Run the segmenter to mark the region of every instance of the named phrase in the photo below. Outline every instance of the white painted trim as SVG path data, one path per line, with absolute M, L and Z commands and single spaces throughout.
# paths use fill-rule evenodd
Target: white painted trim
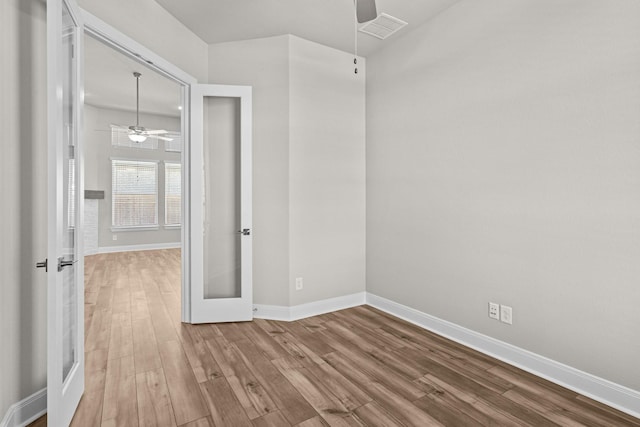
M 254 318 L 284 321 L 293 321 L 331 312 L 349 308 L 365 304 L 366 296 L 365 292 L 358 293 L 332 298 L 289 307 L 283 306 L 264 305 L 254 304 Z
M 0 427 L 23 427 L 31 423 L 42 416 L 47 412 L 47 389 L 45 388 L 10 406 L 4 417 L 0 423 Z
M 640 419 L 640 392 L 612 382 L 523 349 L 438 318 L 376 295 L 367 292 L 366 300 L 367 304 L 402 319 L 507 363 L 619 410 Z
M 99 247 L 95 253 L 103 254 L 104 253 L 129 252 L 134 251 L 159 250 L 164 249 L 170 249 L 181 248 L 181 242 L 171 242 L 169 243 L 157 243 L 149 244 L 129 245 L 117 246 Z

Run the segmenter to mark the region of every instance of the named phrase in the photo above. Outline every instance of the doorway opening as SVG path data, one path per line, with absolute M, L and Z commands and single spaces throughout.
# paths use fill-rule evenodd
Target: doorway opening
M 160 334 L 168 322 L 181 322 L 183 261 L 183 145 L 183 86 L 152 68 L 135 56 L 127 55 L 93 34 L 84 34 L 85 80 L 84 118 L 85 164 L 84 182 L 85 323 L 86 338 L 85 349 L 88 361 L 96 354 L 102 355 L 106 349 L 109 359 L 121 354 L 133 354 L 134 341 L 149 340 L 150 330 Z M 114 334 L 121 334 L 120 345 L 114 348 Z M 105 331 L 108 323 L 110 332 L 107 337 Z

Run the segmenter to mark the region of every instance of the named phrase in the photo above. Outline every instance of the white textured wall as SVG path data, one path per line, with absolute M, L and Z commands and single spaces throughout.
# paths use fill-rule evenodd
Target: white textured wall
M 0 126 L 3 136 L 0 140 L 0 198 L 2 202 L 0 260 L 0 339 L 2 346 L 0 353 L 0 421 L 10 406 L 46 386 L 46 277 L 43 269 L 35 270 L 35 262 L 47 258 L 47 196 L 46 173 L 47 167 L 46 60 L 45 7 L 42 2 L 31 0 L 5 0 L 0 3 L 0 53 L 2 60 L 0 67 Z
M 365 291 L 365 87 L 366 71 L 364 58 L 359 60 L 359 74 L 354 73 L 353 55 L 296 37 L 291 36 L 290 41 L 290 142 L 289 150 L 290 282 L 291 306 Z M 304 287 L 301 291 L 295 290 L 295 277 L 303 277 Z
M 411 32 L 368 60 L 367 103 L 367 284 L 370 292 L 640 391 L 638 326 L 640 322 L 640 262 L 640 3 L 633 0 L 538 0 L 534 1 L 488 0 L 464 0 L 427 24 Z M 510 327 L 487 317 L 488 300 L 512 306 L 514 322 Z

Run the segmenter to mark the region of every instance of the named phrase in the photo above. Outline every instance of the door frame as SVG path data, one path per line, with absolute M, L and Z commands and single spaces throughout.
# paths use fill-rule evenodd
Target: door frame
M 189 177 L 190 165 L 190 95 L 192 86 L 198 83 L 197 79 L 100 19 L 80 7 L 84 24 L 84 33 L 95 38 L 123 54 L 150 68 L 180 85 L 182 98 L 181 121 L 181 129 L 183 144 L 181 155 L 182 189 L 181 260 L 182 264 L 181 275 L 181 322 L 191 323 L 191 288 L 190 217 L 191 185 Z

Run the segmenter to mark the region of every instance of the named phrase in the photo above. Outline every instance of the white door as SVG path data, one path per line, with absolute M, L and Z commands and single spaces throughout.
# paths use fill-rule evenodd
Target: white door
M 252 88 L 247 86 L 203 85 L 191 85 L 191 143 L 189 151 L 191 195 L 190 226 L 191 282 L 190 292 L 191 308 L 190 323 L 232 322 L 252 320 L 252 262 L 251 161 L 252 113 Z
M 71 0 L 47 0 L 48 83 L 48 246 L 47 257 L 48 331 L 47 400 L 48 424 L 54 426 L 67 426 L 70 422 L 84 390 L 84 320 L 82 230 L 83 218 L 81 201 L 83 197 L 82 172 L 82 148 L 80 135 L 82 82 L 81 39 L 83 29 L 77 7 Z

